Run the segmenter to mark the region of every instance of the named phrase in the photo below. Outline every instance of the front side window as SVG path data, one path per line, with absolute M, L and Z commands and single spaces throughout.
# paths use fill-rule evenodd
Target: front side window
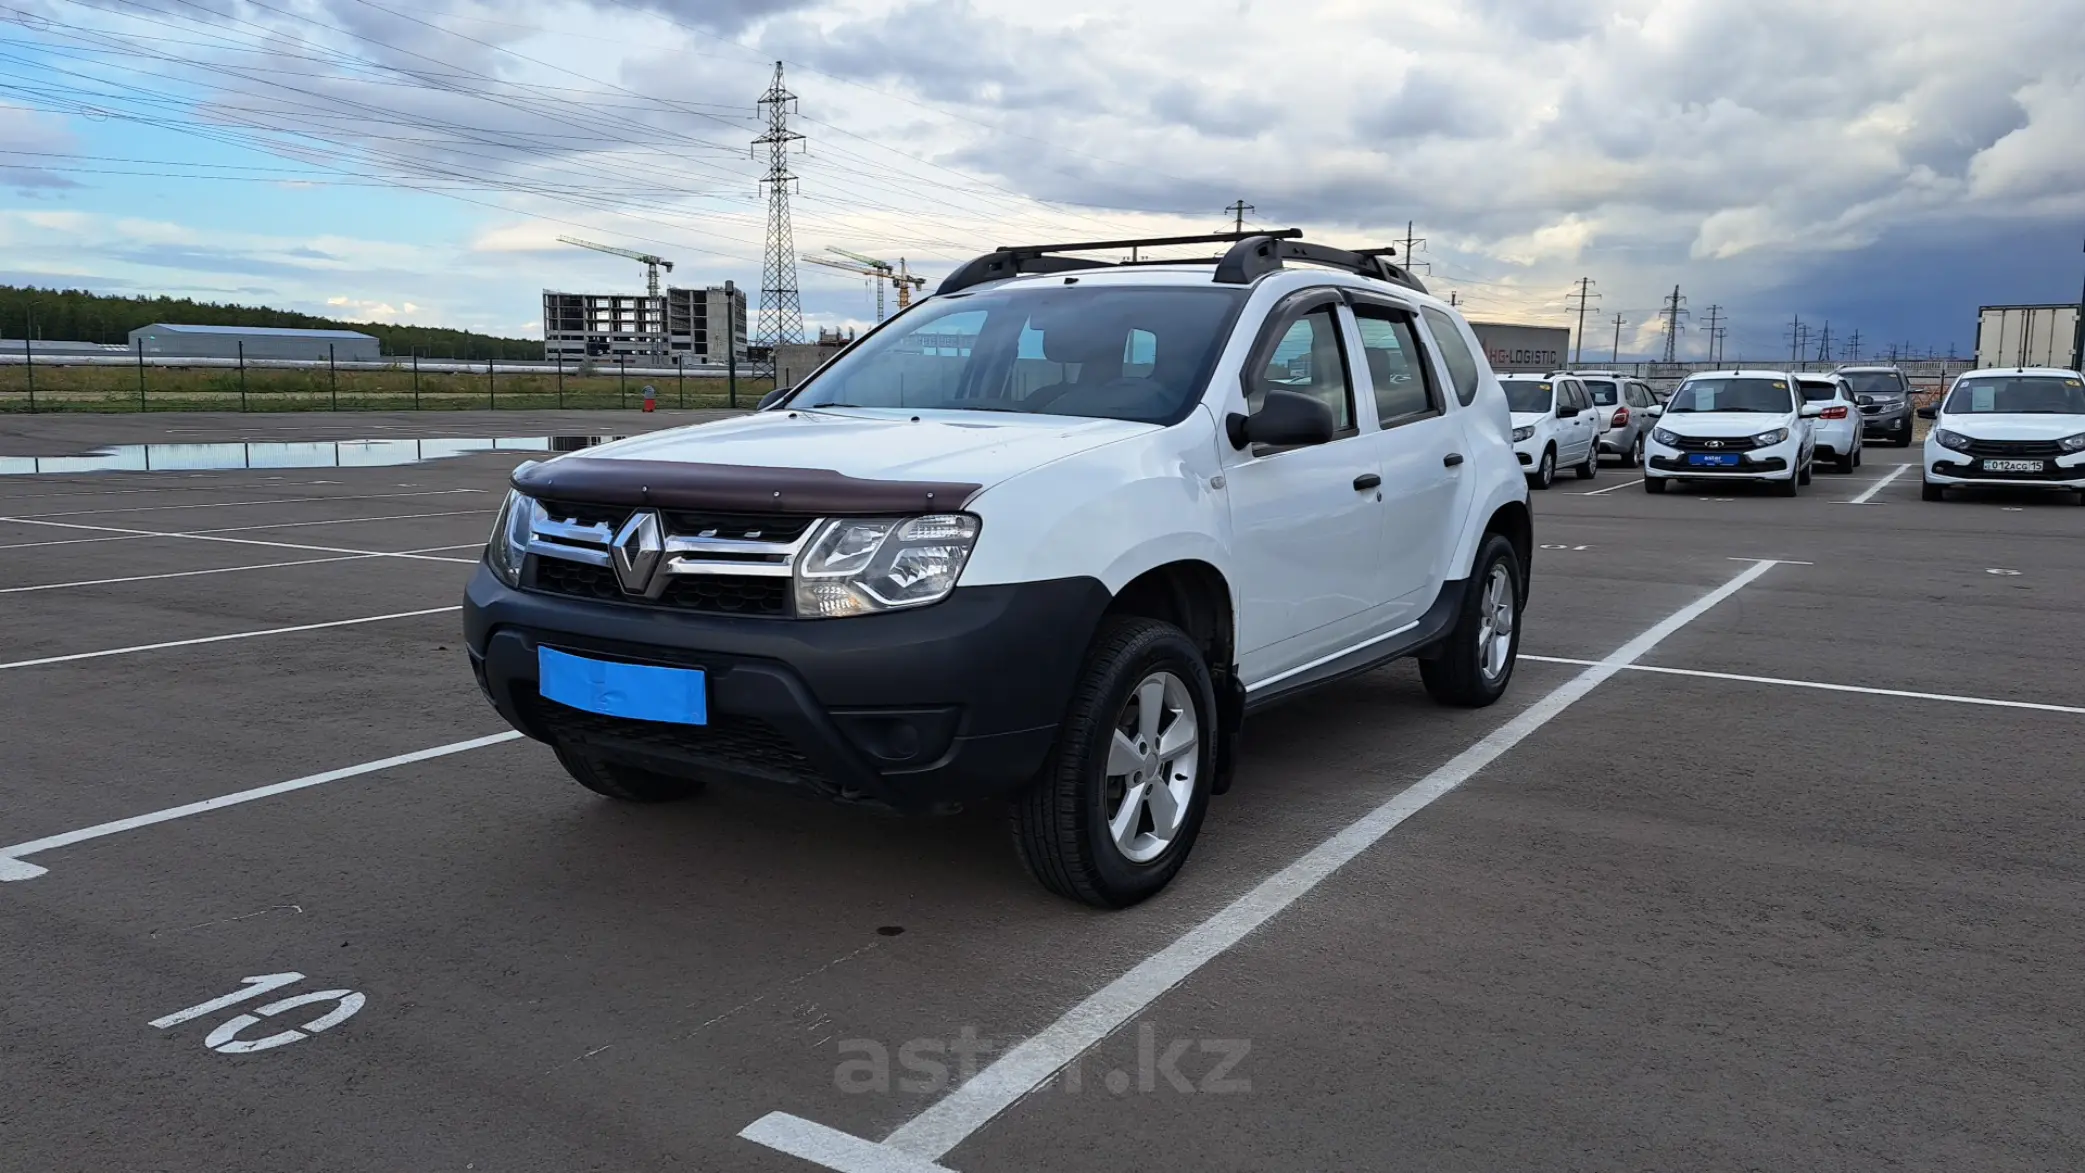
M 1959 380 L 1948 397 L 1944 410 L 1948 414 L 2032 414 L 2085 415 L 2085 385 L 2076 377 L 2052 376 L 1996 376 Z
M 1555 384 L 1548 381 L 1522 380 L 1501 380 L 1501 385 L 1505 392 L 1510 410 L 1515 413 L 1546 413 L 1551 410 L 1555 393 Z
M 1324 403 L 1333 413 L 1339 432 L 1351 431 L 1355 425 L 1352 386 L 1340 340 L 1335 308 L 1329 304 L 1298 316 L 1286 328 L 1254 380 L 1248 395 L 1248 410 L 1256 415 L 1264 402 L 1265 392 L 1278 390 L 1306 394 Z
M 1666 409 L 1667 414 L 1718 412 L 1786 414 L 1796 409 L 1793 394 L 1785 380 L 1750 377 L 1688 379 L 1674 394 Z
M 1481 372 L 1477 359 L 1469 348 L 1457 323 L 1452 316 L 1438 309 L 1427 307 L 1422 312 L 1451 375 L 1459 402 L 1466 407 L 1473 402 L 1481 383 Z
M 861 342 L 785 401 L 793 409 L 969 410 L 1031 413 L 1169 423 L 1184 417 L 1198 400 L 1246 293 L 1232 289 L 1028 287 L 984 291 L 928 301 Z
M 1384 428 L 1438 411 L 1424 354 L 1420 350 L 1410 316 L 1404 312 L 1364 304 L 1354 307 L 1361 343 L 1371 375 L 1379 422 Z

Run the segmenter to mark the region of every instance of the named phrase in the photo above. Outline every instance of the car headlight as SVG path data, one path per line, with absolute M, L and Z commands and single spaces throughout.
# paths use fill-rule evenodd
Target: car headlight
M 2062 438 L 2058 442 L 2063 451 L 2068 452 L 2085 451 L 2085 432 Z
M 496 517 L 484 556 L 486 564 L 498 580 L 510 587 L 518 587 L 532 532 L 534 501 L 517 491 L 510 490 Z
M 1511 435 L 1512 441 L 1516 443 L 1531 439 L 1534 435 L 1536 430 L 1533 425 L 1513 428 Z
M 1677 434 L 1663 428 L 1656 428 L 1652 434 L 1654 440 L 1658 443 L 1670 447 L 1677 447 L 1680 442 L 1680 438 Z
M 1971 446 L 1970 438 L 1947 429 L 1936 429 L 1933 434 L 1934 438 L 1942 447 L 1961 452 L 1967 452 Z
M 827 523 L 799 561 L 795 581 L 796 609 L 800 618 L 842 617 L 931 604 L 945 598 L 953 589 L 971 553 L 980 528 L 979 519 L 968 514 L 941 514 L 910 518 L 840 518 Z
M 1765 447 L 1785 442 L 1791 434 L 1788 428 L 1779 428 L 1754 435 L 1750 438 L 1756 446 Z

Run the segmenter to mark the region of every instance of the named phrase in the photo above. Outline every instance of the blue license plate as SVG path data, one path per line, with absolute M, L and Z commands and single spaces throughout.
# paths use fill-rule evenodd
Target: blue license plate
M 1689 464 L 1693 466 L 1718 467 L 1726 467 L 1735 466 L 1740 463 L 1741 457 L 1734 454 L 1710 454 L 1697 453 L 1689 455 Z
M 705 672 L 697 669 L 682 669 L 590 659 L 543 647 L 538 647 L 539 693 L 546 699 L 592 713 L 630 719 L 690 725 L 707 724 Z

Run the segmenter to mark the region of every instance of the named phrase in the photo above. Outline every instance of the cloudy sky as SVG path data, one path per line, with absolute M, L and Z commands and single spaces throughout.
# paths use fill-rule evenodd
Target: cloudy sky
M 754 104 L 778 59 L 800 101 L 796 246 L 901 258 L 931 278 L 993 244 L 1211 230 L 1242 197 L 1253 225 L 1299 225 L 1332 242 L 1381 244 L 1416 224 L 1422 273 L 1481 318 L 1570 324 L 1566 296 L 1580 276 L 1597 282 L 1586 356 L 1607 357 L 1620 313 L 1622 356 L 1660 351 L 1659 305 L 1677 284 L 1693 316 L 1680 349 L 1700 354 L 1711 305 L 1730 323 L 1726 354 L 1787 356 L 1791 317 L 1876 346 L 1970 347 L 1976 305 L 2076 298 L 2085 257 L 2085 0 L 956 0 L 0 0 L 0 282 L 199 296 L 368 318 L 537 334 L 541 289 L 636 287 L 641 268 L 556 243 L 568 234 L 662 253 L 677 262 L 676 283 L 759 282 L 764 222 Z M 812 322 L 868 321 L 875 304 L 864 280 L 806 265 L 801 277 Z

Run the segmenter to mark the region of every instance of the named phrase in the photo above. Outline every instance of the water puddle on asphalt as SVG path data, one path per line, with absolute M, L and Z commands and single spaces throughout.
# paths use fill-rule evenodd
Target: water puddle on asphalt
M 172 471 L 337 468 L 401 466 L 490 451 L 575 451 L 624 437 L 599 435 L 477 438 L 395 439 L 230 443 L 173 443 L 106 446 L 86 455 L 46 457 L 0 457 L 0 476 L 128 471 Z

